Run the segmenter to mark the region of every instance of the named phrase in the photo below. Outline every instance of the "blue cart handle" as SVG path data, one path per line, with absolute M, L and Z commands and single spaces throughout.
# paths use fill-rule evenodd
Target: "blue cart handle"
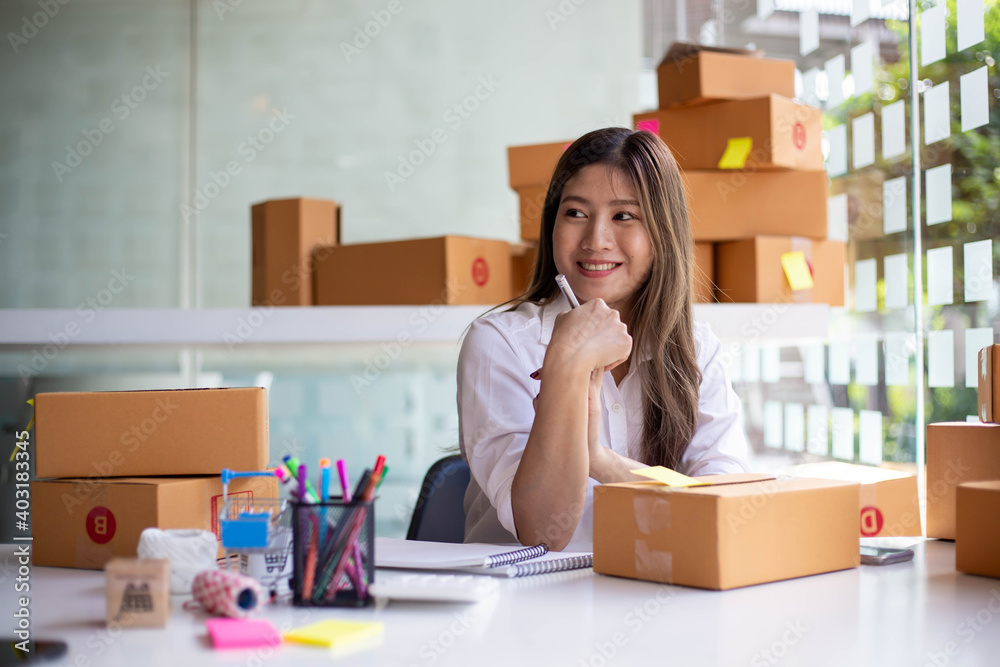
M 257 471 L 237 472 L 227 468 L 224 468 L 221 473 L 221 482 L 226 487 L 233 478 L 255 477 L 271 477 L 275 476 L 275 471 Z

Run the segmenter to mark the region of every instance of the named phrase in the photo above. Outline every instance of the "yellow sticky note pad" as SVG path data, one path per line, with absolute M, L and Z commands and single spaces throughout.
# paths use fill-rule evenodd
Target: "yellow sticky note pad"
M 812 288 L 814 284 L 812 276 L 812 272 L 806 260 L 803 252 L 799 251 L 782 253 L 781 258 L 782 266 L 787 280 L 792 290 L 795 291 Z
M 718 164 L 718 169 L 741 169 L 744 167 L 752 148 L 752 137 L 741 137 L 739 138 L 729 138 L 727 146 Z
M 367 622 L 336 620 L 327 620 L 294 629 L 283 633 L 283 639 L 288 642 L 335 648 L 344 648 L 357 643 L 381 638 L 384 630 L 383 622 Z
M 632 470 L 629 472 L 643 476 L 648 477 L 665 485 L 672 487 L 702 486 L 707 484 L 692 477 L 687 476 L 668 468 L 660 466 L 651 467 Z

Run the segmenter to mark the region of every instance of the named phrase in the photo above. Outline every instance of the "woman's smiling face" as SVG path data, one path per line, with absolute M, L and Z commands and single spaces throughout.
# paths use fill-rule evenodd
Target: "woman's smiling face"
M 626 321 L 637 292 L 650 276 L 653 259 L 653 250 L 643 221 L 636 192 L 619 172 L 604 164 L 593 164 L 583 168 L 567 181 L 564 187 L 553 230 L 553 252 L 557 271 L 565 275 L 581 302 L 601 297 L 609 306 L 618 310 Z

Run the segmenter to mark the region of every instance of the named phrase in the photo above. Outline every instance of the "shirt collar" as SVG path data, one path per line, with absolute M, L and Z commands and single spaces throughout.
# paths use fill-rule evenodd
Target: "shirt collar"
M 564 295 L 560 292 L 557 297 L 541 307 L 540 316 L 540 327 L 539 340 L 540 344 L 546 345 L 550 342 L 553 328 L 557 316 L 562 313 L 571 310 L 568 301 Z M 652 358 L 647 348 L 642 354 L 632 354 L 633 362 L 636 358 L 640 362 L 648 361 Z

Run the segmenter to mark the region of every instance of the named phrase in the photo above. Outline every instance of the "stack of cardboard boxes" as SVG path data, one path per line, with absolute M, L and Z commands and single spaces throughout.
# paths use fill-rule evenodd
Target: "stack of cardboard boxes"
M 714 297 L 723 302 L 812 302 L 843 306 L 845 243 L 827 240 L 827 181 L 821 149 L 821 110 L 794 102 L 794 62 L 768 59 L 746 51 L 674 44 L 657 70 L 660 110 L 634 115 L 635 127 L 657 133 L 671 149 L 680 166 L 687 189 L 689 213 L 700 271 L 716 285 L 717 294 L 710 294 L 710 284 L 701 286 L 703 301 Z
M 146 528 L 212 530 L 216 535 L 222 495 L 221 470 L 259 471 L 265 469 L 269 459 L 267 397 L 264 388 L 145 391 L 41 393 L 35 396 L 35 480 L 31 485 L 34 565 L 99 569 L 114 557 L 135 558 L 141 532 Z M 228 493 L 235 498 L 278 498 L 278 484 L 275 476 L 233 479 Z

